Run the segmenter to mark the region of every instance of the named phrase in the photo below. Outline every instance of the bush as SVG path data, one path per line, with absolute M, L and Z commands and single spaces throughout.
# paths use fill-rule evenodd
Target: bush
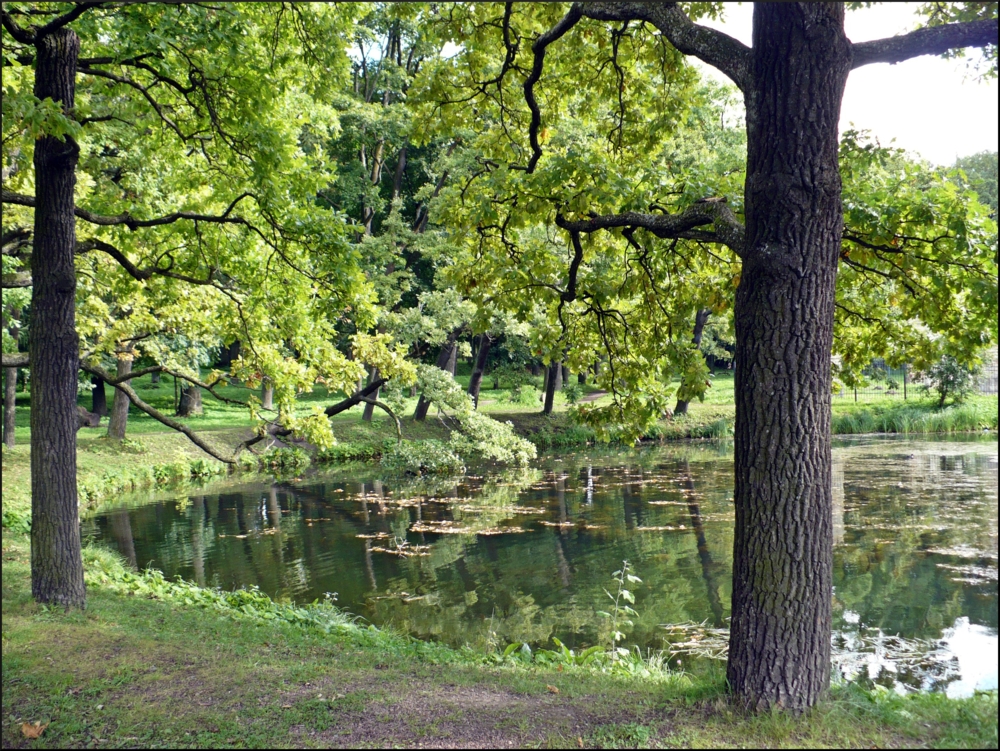
M 575 404 L 579 401 L 583 394 L 583 390 L 579 384 L 571 383 L 564 385 L 562 390 L 565 401 L 570 404 Z
M 971 368 L 961 363 L 953 356 L 945 355 L 939 362 L 929 368 L 925 375 L 932 382 L 924 387 L 926 391 L 935 390 L 939 393 L 938 407 L 943 407 L 947 398 L 951 397 L 954 404 L 961 404 L 974 391 L 976 378 L 979 374 L 979 367 Z

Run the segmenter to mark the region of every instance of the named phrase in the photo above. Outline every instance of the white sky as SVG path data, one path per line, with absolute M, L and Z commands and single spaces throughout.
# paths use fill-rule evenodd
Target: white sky
M 885 146 L 895 139 L 894 145 L 917 153 L 931 162 L 949 166 L 956 157 L 998 148 L 998 83 L 996 79 L 980 82 L 967 73 L 965 60 L 946 60 L 924 55 L 895 65 L 874 64 L 854 70 L 849 78 L 842 106 L 841 131 L 851 127 L 869 130 Z M 893 2 L 847 13 L 846 32 L 851 41 L 857 42 L 897 35 L 916 28 L 919 18 L 913 13 L 918 3 Z M 723 21 L 699 20 L 701 24 L 718 28 L 750 46 L 751 40 L 752 3 L 729 3 Z M 729 82 L 719 71 L 694 61 L 707 74 L 719 80 Z

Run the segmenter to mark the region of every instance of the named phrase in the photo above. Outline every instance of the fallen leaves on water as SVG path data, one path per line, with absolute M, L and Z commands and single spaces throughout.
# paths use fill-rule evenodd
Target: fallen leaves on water
M 37 721 L 33 723 L 26 722 L 21 724 L 21 731 L 24 736 L 29 739 L 35 739 L 39 738 L 47 727 L 49 723 L 41 724 L 43 723 Z

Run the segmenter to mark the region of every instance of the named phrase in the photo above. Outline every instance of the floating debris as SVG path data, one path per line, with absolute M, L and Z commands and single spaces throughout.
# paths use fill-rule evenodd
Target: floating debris
M 355 537 L 362 539 L 385 539 L 391 536 L 387 533 L 376 533 L 374 534 L 356 534 Z
M 451 534 L 472 534 L 476 531 L 469 527 L 461 526 L 454 522 L 448 521 L 440 522 L 416 522 L 410 527 L 410 531 L 420 533 Z
M 476 531 L 476 535 L 487 536 L 492 536 L 521 533 L 527 531 L 523 528 L 519 527 L 494 527 Z
M 430 546 L 426 545 L 411 545 L 404 543 L 402 546 L 387 548 L 379 546 L 374 546 L 370 549 L 373 552 L 385 553 L 402 557 L 424 557 L 430 555 Z
M 544 526 L 560 528 L 572 528 L 576 526 L 576 523 L 571 521 L 561 522 L 553 522 L 542 520 L 538 523 Z
M 681 524 L 681 525 L 672 526 L 668 525 L 660 526 L 638 526 L 633 529 L 636 531 L 681 531 L 686 529 L 685 525 Z

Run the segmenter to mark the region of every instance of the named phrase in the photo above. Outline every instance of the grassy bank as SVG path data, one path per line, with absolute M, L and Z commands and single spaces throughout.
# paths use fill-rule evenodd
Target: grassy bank
M 116 557 L 97 551 L 87 551 L 88 610 L 68 613 L 36 606 L 29 596 L 27 539 L 7 530 L 3 542 L 3 747 L 328 747 L 444 745 L 474 747 L 795 747 L 997 747 L 996 693 L 958 701 L 935 695 L 902 696 L 847 687 L 835 687 L 829 700 L 800 718 L 779 714 L 749 717 L 726 703 L 721 673 L 698 677 L 647 669 L 644 674 L 562 665 L 526 665 L 421 642 L 352 622 L 323 604 L 304 609 L 276 604 L 256 594 L 228 595 L 162 580 L 157 574 L 128 572 Z M 38 740 L 26 740 L 21 724 L 37 722 L 48 726 Z

